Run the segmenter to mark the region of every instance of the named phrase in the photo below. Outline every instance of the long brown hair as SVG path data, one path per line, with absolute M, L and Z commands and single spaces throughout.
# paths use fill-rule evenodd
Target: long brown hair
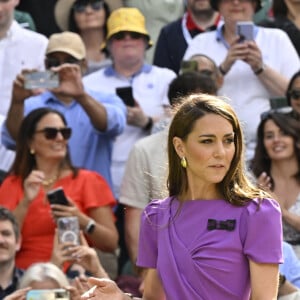
M 260 176 L 262 172 L 266 172 L 271 179 L 272 191 L 274 188 L 274 182 L 272 177 L 270 173 L 272 162 L 268 154 L 264 145 L 264 132 L 265 124 L 267 120 L 273 120 L 276 125 L 286 134 L 292 137 L 294 142 L 294 150 L 297 160 L 298 167 L 298 171 L 293 176 L 300 185 L 300 125 L 299 121 L 294 119 L 291 115 L 287 113 L 273 112 L 269 112 L 263 120 L 262 119 L 257 130 L 257 142 L 254 157 L 251 163 L 251 168 L 253 173 L 256 177 Z
M 234 134 L 235 153 L 231 163 L 230 168 L 222 181 L 218 185 L 219 190 L 226 200 L 233 204 L 238 206 L 243 205 L 251 199 L 258 198 L 269 197 L 269 195 L 256 187 L 246 175 L 244 160 L 244 142 L 243 135 L 239 120 L 231 106 L 224 101 L 226 99 L 215 96 L 203 94 L 194 94 L 183 98 L 182 102 L 177 111 L 170 126 L 168 140 L 169 173 L 168 178 L 168 182 L 169 196 L 180 196 L 187 192 L 189 186 L 186 171 L 181 165 L 180 158 L 177 154 L 173 145 L 173 138 L 178 137 L 185 141 L 192 130 L 196 121 L 208 113 L 212 113 L 221 116 L 230 122 L 233 128 Z
M 36 163 L 35 156 L 30 153 L 30 143 L 36 130 L 37 125 L 40 120 L 46 115 L 52 113 L 57 114 L 62 120 L 65 125 L 67 125 L 66 119 L 64 117 L 60 112 L 53 109 L 47 108 L 39 108 L 30 112 L 23 120 L 20 127 L 17 138 L 16 143 L 16 156 L 13 164 L 11 169 L 11 173 L 17 176 L 20 176 L 23 183 L 32 170 L 36 168 Z M 74 176 L 76 176 L 78 171 L 72 164 L 70 159 L 69 150 L 67 150 L 67 154 L 61 163 L 61 168 L 67 168 L 69 167 L 72 171 Z

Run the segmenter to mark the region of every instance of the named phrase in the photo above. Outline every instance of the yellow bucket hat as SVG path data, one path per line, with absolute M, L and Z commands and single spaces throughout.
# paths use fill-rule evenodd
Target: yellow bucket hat
M 148 40 L 148 49 L 154 44 L 151 40 L 150 36 L 145 26 L 145 18 L 140 11 L 136 8 L 131 8 L 123 7 L 113 11 L 108 19 L 107 24 L 108 34 L 107 32 L 106 41 L 107 41 L 115 34 L 124 31 L 134 32 L 142 34 L 146 36 Z M 101 49 L 104 49 L 106 46 L 105 42 L 101 45 Z

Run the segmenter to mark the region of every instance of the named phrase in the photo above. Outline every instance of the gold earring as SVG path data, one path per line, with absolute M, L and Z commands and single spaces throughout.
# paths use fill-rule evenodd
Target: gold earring
M 187 162 L 185 157 L 183 156 L 181 159 L 181 166 L 184 168 L 188 167 L 187 166 Z
M 33 155 L 35 154 L 35 150 L 34 149 L 30 149 L 30 154 Z

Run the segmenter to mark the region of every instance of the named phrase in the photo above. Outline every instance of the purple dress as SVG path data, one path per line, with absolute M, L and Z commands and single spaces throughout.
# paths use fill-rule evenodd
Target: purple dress
M 271 199 L 265 199 L 259 204 L 259 200 L 252 200 L 245 206 L 240 207 L 234 206 L 223 200 L 205 200 L 185 201 L 179 208 L 179 201 L 173 197 L 162 200 L 154 200 L 145 208 L 142 218 L 137 265 L 148 268 L 156 268 L 160 277 L 168 300 L 214 300 L 218 299 L 227 300 L 245 300 L 250 298 L 250 282 L 249 259 L 259 263 L 270 263 L 275 264 L 282 263 L 282 229 L 280 208 L 277 202 Z

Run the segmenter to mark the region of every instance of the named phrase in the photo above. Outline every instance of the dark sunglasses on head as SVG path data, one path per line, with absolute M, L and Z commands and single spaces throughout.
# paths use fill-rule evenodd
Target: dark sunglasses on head
M 58 60 L 57 58 L 47 57 L 46 60 L 46 68 L 48 69 L 53 67 L 57 67 L 65 63 L 72 64 L 79 64 L 80 62 L 81 61 L 75 58 L 71 57 L 70 57 L 66 59 L 63 61 Z
M 112 36 L 113 39 L 120 40 L 125 39 L 125 38 L 127 34 L 131 37 L 129 38 L 135 39 L 139 39 L 144 37 L 144 35 L 140 33 L 127 31 L 122 31 L 117 33 Z
M 292 112 L 292 107 L 288 106 L 284 107 L 268 110 L 270 111 L 263 112 L 260 116 L 262 121 L 266 120 L 267 119 L 274 113 L 288 114 Z
M 97 1 L 79 1 L 75 2 L 73 6 L 73 10 L 78 13 L 82 13 L 85 12 L 87 6 L 90 5 L 92 9 L 96 11 L 101 10 L 104 6 L 104 5 L 103 1 L 99 0 L 95 0 Z
M 73 130 L 69 127 L 60 128 L 50 127 L 45 127 L 44 129 L 38 130 L 34 133 L 43 133 L 45 138 L 49 140 L 52 140 L 56 138 L 58 133 L 58 132 L 62 135 L 65 140 L 67 140 L 70 138 L 72 131 Z
M 290 90 L 289 92 L 288 90 L 288 95 L 291 99 L 298 100 L 300 99 L 300 90 Z

